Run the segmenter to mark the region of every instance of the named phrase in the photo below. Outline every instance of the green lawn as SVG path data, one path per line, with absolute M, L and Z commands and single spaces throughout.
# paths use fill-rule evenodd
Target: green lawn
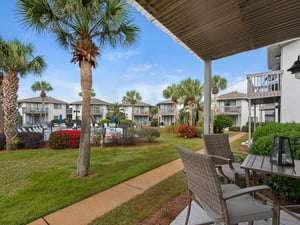
M 175 150 L 175 144 L 178 143 L 190 149 L 195 150 L 201 149 L 203 145 L 202 139 L 189 139 L 179 138 L 173 135 L 162 133 L 159 139 L 160 145 L 137 147 L 92 149 L 91 154 L 91 172 L 93 175 L 86 178 L 76 179 L 70 176 L 76 172 L 77 150 L 39 150 L 8 152 L 0 152 L 0 225 L 18 225 L 27 223 L 80 200 L 111 187 L 144 172 L 152 169 L 178 158 L 178 154 Z

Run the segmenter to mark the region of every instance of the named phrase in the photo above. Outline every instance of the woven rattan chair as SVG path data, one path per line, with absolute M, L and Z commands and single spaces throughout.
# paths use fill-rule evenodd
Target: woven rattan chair
M 213 156 L 213 160 L 216 166 L 218 175 L 219 175 L 225 178 L 227 182 L 230 181 L 238 185 L 245 184 L 245 170 L 240 168 L 240 163 L 234 162 L 234 158 L 230 147 L 228 134 L 209 134 L 203 136 L 204 140 L 205 148 L 205 152 L 209 155 Z
M 253 224 L 253 221 L 267 219 L 273 217 L 273 224 L 275 224 L 276 218 L 272 208 L 265 205 L 252 197 L 249 193 L 270 190 L 270 187 L 265 185 L 249 187 L 248 188 L 240 189 L 236 184 L 225 184 L 221 185 L 217 176 L 214 164 L 210 156 L 199 154 L 186 149 L 178 145 L 176 145 L 177 150 L 179 153 L 185 168 L 187 178 L 190 200 L 185 224 L 188 224 L 191 208 L 191 203 L 193 199 L 208 215 L 212 219 L 212 223 L 222 222 L 226 225 L 237 224 L 240 222 L 248 222 L 248 224 Z

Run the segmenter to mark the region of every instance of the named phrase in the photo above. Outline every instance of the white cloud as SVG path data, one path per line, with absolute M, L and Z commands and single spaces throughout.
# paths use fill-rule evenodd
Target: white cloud
M 152 69 L 154 66 L 150 64 L 143 64 L 139 65 L 132 65 L 134 66 L 130 68 L 130 71 L 138 72 L 142 72 Z
M 227 93 L 231 92 L 236 91 L 243 93 L 247 93 L 247 79 L 245 78 L 242 79 L 238 78 L 235 81 L 229 82 L 228 87 L 227 86 L 226 90 L 222 91 L 223 93 Z
M 137 74 L 133 73 L 125 73 L 127 74 L 123 74 L 123 78 L 126 80 L 134 79 L 137 78 Z
M 104 60 L 112 62 L 116 62 L 123 59 L 127 59 L 131 56 L 137 55 L 138 53 L 137 51 L 131 50 L 130 51 L 122 52 L 113 52 L 103 53 L 101 57 Z

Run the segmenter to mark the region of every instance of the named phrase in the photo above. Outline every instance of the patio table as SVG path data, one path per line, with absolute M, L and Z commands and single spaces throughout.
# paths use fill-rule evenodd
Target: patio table
M 300 160 L 294 160 L 294 167 L 290 166 L 279 166 L 275 164 L 270 163 L 270 157 L 268 156 L 262 156 L 258 155 L 248 154 L 246 158 L 241 165 L 241 168 L 245 169 L 245 173 L 246 185 L 251 187 L 250 171 L 252 171 L 254 177 L 256 172 L 260 172 L 268 174 L 274 174 L 293 178 L 300 179 Z M 280 215 L 279 210 L 282 209 L 299 220 L 300 220 L 300 219 L 299 215 L 292 212 L 286 207 L 282 206 L 280 207 L 279 204 L 275 204 L 275 212 L 277 215 L 277 223 L 275 224 L 279 224 L 280 219 Z

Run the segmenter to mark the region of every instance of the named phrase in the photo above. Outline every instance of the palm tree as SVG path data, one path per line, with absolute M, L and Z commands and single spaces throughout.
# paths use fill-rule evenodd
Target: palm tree
M 3 86 L 2 86 L 4 75 L 1 71 L 0 74 L 0 133 L 4 133 L 4 116 L 3 101 Z
M 123 102 L 127 102 L 131 104 L 132 108 L 132 121 L 134 124 L 134 107 L 137 101 L 140 101 L 142 98 L 139 93 L 140 92 L 134 91 L 136 90 L 126 91 L 126 96 L 123 97 Z
M 19 79 L 18 75 L 23 78 L 27 73 L 40 74 L 46 68 L 46 64 L 41 56 L 33 57 L 33 46 L 29 44 L 22 44 L 20 41 L 16 40 L 9 41 L 7 42 L 0 40 L 0 67 L 5 73 L 3 81 L 3 95 L 4 117 L 4 132 L 6 136 L 6 150 L 8 151 L 13 150 L 13 146 L 11 141 L 15 138 L 16 134 L 17 108 L 17 96 L 19 84 Z
M 212 78 L 212 93 L 214 96 L 214 113 L 216 116 L 217 112 L 217 95 L 219 92 L 219 90 L 223 90 L 227 88 L 227 80 L 219 75 L 214 75 Z
M 119 120 L 125 119 L 125 114 L 124 109 L 123 109 L 121 104 L 117 103 L 115 103 L 113 104 L 108 106 L 108 110 L 107 117 L 112 118 L 113 115 L 114 117 L 115 123 L 117 124 L 121 121 Z
M 182 97 L 187 104 L 188 105 L 189 117 L 189 126 L 192 126 L 193 124 L 193 103 L 194 103 L 196 98 L 199 99 L 201 99 L 203 95 L 203 87 L 204 86 L 200 85 L 200 80 L 193 80 L 190 78 L 187 79 L 182 81 L 181 81 L 179 85 L 178 84 L 179 89 L 180 97 Z
M 120 44 L 125 46 L 135 42 L 139 29 L 133 25 L 129 17 L 129 12 L 125 1 L 119 0 L 75 0 L 71 1 L 65 0 L 46 0 L 40 1 L 24 0 L 20 0 L 18 4 L 19 8 L 19 14 L 23 23 L 29 27 L 39 31 L 47 31 L 54 34 L 59 44 L 67 50 L 73 49 L 71 62 L 75 63 L 79 63 L 81 80 L 82 100 L 82 119 L 81 128 L 80 147 L 77 165 L 77 176 L 81 177 L 89 175 L 90 161 L 90 108 L 92 81 L 92 67 L 96 67 L 97 63 L 96 58 L 105 45 L 110 44 L 113 48 Z
M 178 85 L 172 84 L 174 85 L 168 86 L 167 87 L 167 88 L 163 90 L 163 97 L 168 99 L 171 98 L 172 103 L 173 101 L 174 109 L 175 124 L 176 126 L 177 121 L 177 107 L 178 99 L 180 96 L 180 91 Z
M 40 91 L 40 96 L 42 100 L 42 105 L 40 115 L 40 122 L 42 122 L 42 117 L 44 110 L 45 102 L 45 98 L 46 100 L 47 96 L 46 92 L 52 91 L 53 89 L 51 85 L 45 81 L 40 81 L 42 82 L 36 81 L 31 87 L 32 90 L 35 91 Z
M 95 97 L 96 95 L 96 93 L 92 87 L 90 92 L 91 96 L 91 97 Z M 79 92 L 78 94 L 81 98 L 82 96 L 82 92 Z

